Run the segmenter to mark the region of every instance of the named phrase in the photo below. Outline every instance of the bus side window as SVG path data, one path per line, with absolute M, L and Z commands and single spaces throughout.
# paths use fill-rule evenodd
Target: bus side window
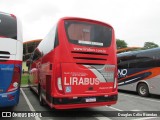
M 58 29 L 56 29 L 55 39 L 54 48 L 56 48 L 59 44 L 58 33 Z
M 154 58 L 155 58 L 154 62 L 155 60 L 156 67 L 160 67 L 160 57 L 158 53 L 157 56 L 156 54 Z
M 118 69 L 128 68 L 129 67 L 128 62 L 129 61 L 121 61 L 118 65 Z
M 155 60 L 153 58 L 149 57 L 145 57 L 140 59 L 139 60 L 137 63 L 136 67 L 139 68 L 144 68 L 155 67 L 156 63 L 155 65 Z

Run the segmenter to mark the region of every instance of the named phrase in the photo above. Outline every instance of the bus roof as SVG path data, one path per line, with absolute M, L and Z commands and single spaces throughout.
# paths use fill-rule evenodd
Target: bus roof
M 10 14 L 3 12 L 0 11 L 0 14 L 7 15 L 11 16 L 10 15 Z
M 101 24 L 109 26 L 112 28 L 113 28 L 111 25 L 105 22 L 99 21 L 92 19 L 83 18 L 79 17 L 64 17 L 60 19 L 60 21 L 63 20 L 78 20 L 82 21 L 95 22 L 99 24 Z
M 154 48 L 145 50 L 131 51 L 117 54 L 118 57 L 129 56 L 140 54 L 150 53 L 160 51 L 160 47 L 156 48 Z

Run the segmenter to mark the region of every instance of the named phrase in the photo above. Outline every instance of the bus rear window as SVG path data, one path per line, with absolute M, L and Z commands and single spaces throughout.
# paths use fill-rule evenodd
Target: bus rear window
M 4 37 L 8 38 L 17 39 L 17 23 L 16 18 L 6 15 L 0 14 L 0 37 Z
M 76 44 L 84 46 L 90 46 L 105 47 L 109 47 L 111 43 L 112 35 L 112 28 L 109 27 L 96 24 L 84 22 L 72 21 L 66 20 L 65 23 L 65 27 L 67 36 L 70 43 Z

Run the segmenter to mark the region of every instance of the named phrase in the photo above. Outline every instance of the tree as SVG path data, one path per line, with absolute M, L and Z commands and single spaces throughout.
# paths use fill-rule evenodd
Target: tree
M 124 40 L 116 39 L 117 49 L 126 48 L 127 46 L 127 44 Z
M 160 46 L 153 42 L 145 42 L 144 45 L 143 49 L 149 49 L 158 47 Z

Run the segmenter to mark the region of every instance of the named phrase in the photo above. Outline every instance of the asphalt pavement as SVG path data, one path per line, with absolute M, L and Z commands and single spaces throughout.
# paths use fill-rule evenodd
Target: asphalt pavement
M 159 120 L 160 118 L 160 117 L 156 115 L 160 115 L 160 97 L 155 95 L 153 95 L 149 97 L 141 97 L 136 94 L 136 93 L 132 92 L 128 92 L 120 91 L 119 93 L 118 100 L 117 104 L 109 107 L 107 106 L 91 108 L 76 109 L 70 110 L 66 110 L 58 111 L 60 110 L 50 109 L 48 105 L 42 106 L 40 106 L 38 98 L 38 95 L 36 94 L 28 88 L 21 88 L 20 99 L 19 103 L 16 107 L 0 108 L 1 113 L 2 112 L 11 112 L 12 116 L 12 118 L 10 117 L 0 118 L 4 120 L 6 119 L 9 120 L 61 120 L 134 120 Z

